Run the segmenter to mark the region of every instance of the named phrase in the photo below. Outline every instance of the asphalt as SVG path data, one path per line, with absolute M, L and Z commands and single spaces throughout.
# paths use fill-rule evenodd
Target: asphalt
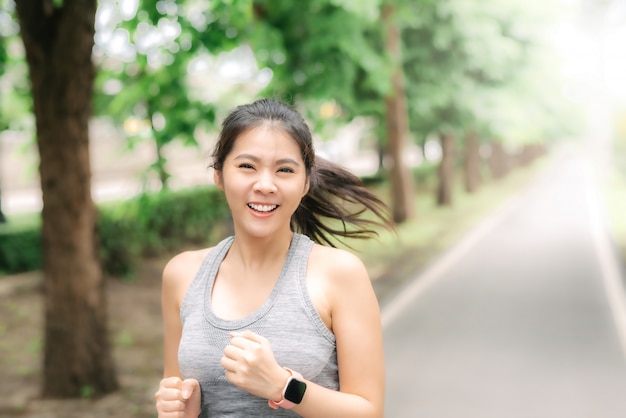
M 568 154 L 560 158 L 535 184 L 501 208 L 456 246 L 413 279 L 383 306 L 383 316 L 387 375 L 386 418 L 622 418 L 626 416 L 626 337 L 623 270 L 613 251 L 602 222 L 601 211 L 589 166 L 581 156 Z

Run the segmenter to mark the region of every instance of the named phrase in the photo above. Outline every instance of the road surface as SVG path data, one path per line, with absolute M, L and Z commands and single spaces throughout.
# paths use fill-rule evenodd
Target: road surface
M 584 160 L 575 154 L 562 157 L 541 176 L 538 182 L 515 198 L 389 301 L 382 304 L 387 374 L 386 418 L 626 418 L 626 336 L 623 277 L 605 233 L 589 169 Z

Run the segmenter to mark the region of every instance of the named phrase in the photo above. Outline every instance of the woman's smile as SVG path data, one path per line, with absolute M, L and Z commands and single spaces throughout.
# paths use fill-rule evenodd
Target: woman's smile
M 258 212 L 262 214 L 268 214 L 272 212 L 277 209 L 280 205 L 272 204 L 262 204 L 248 203 L 248 205 L 247 206 L 255 212 Z

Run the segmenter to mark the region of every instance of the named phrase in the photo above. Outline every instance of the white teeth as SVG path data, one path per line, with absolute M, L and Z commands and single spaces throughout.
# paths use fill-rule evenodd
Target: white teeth
M 268 212 L 272 211 L 277 208 L 277 205 L 262 205 L 248 204 L 249 207 L 257 211 L 262 212 Z

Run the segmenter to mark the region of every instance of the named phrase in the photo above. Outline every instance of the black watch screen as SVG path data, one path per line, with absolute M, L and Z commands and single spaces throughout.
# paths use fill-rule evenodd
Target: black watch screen
M 306 390 L 306 383 L 292 378 L 285 389 L 284 396 L 285 399 L 298 405 L 302 400 L 303 397 Z

